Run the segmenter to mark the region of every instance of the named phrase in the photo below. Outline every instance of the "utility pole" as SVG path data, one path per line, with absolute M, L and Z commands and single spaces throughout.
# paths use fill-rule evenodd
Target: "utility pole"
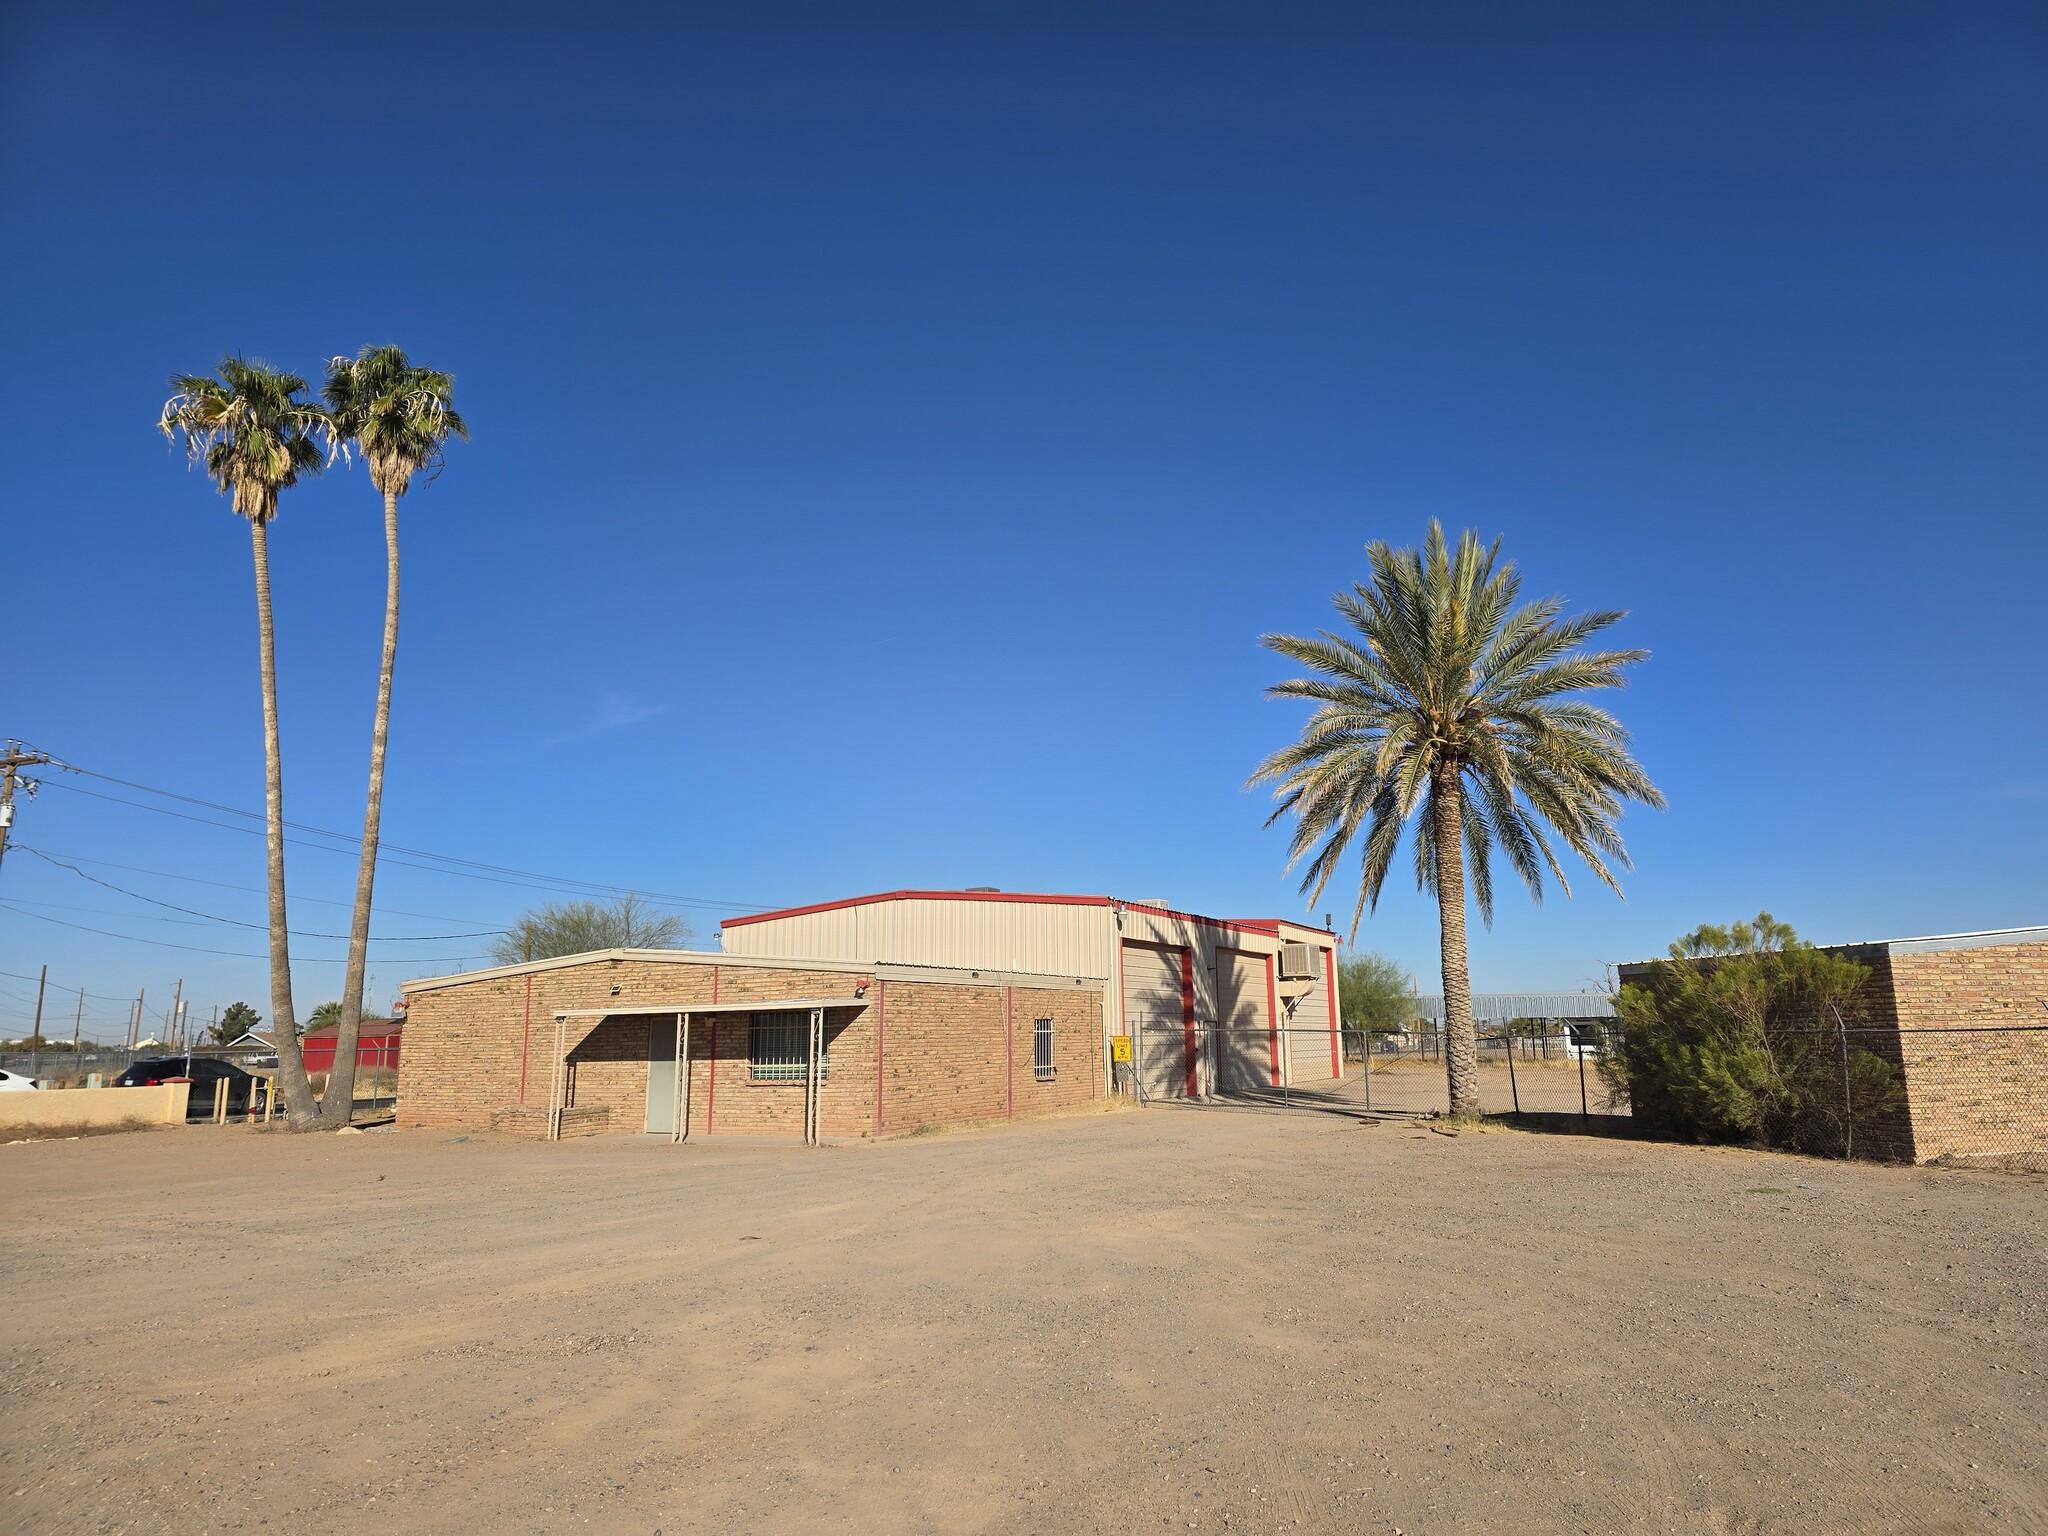
M 74 1022 L 74 1033 L 72 1039 L 72 1069 L 75 1077 L 78 1057 L 80 1030 L 85 992 L 81 986 L 79 992 Z
M 13 817 L 14 796 L 19 769 L 51 763 L 48 755 L 27 750 L 21 741 L 8 739 L 4 754 L 0 754 L 0 859 L 4 859 L 5 846 Z M 34 797 L 37 781 L 24 781 L 30 798 Z
M 31 1036 L 31 1080 L 36 1076 L 41 1040 L 40 1031 L 47 978 L 47 964 L 44 963 L 40 972 L 34 1025 Z

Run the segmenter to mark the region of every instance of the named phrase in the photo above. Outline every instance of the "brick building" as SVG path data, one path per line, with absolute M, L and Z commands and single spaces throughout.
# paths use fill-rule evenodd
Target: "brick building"
M 1856 1115 L 1857 1154 L 1923 1162 L 1938 1157 L 1962 1161 L 2018 1160 L 2030 1165 L 2048 1153 L 2048 928 L 2035 927 L 1819 947 L 1864 965 L 1870 974 L 1845 1032 L 1852 1048 L 1871 1051 L 1894 1066 L 1904 1093 L 1898 1108 L 1872 1123 Z M 1619 967 L 1623 984 L 1639 979 L 1646 963 Z
M 1112 1037 L 1125 1034 L 1136 1043 L 1136 1082 L 1149 1097 L 1198 1095 L 1329 1081 L 1343 1074 L 1334 935 L 1277 919 L 1217 920 L 1142 901 L 984 891 L 899 891 L 727 920 L 721 952 L 613 951 L 409 982 L 400 1124 L 501 1127 L 548 1135 L 640 1130 L 655 1134 L 873 1135 L 1073 1108 L 1112 1093 Z
M 683 952 L 615 950 L 409 983 L 400 1125 L 497 1128 L 537 1135 L 635 1131 L 676 1136 L 729 1134 L 846 1137 L 1046 1113 L 1102 1099 L 1100 983 L 1087 978 Z

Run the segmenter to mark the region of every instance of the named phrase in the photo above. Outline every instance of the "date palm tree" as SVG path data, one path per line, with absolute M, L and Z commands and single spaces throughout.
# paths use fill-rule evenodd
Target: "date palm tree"
M 450 435 L 468 438 L 467 425 L 451 405 L 452 376 L 413 365 L 399 347 L 365 347 L 356 359 L 331 359 L 322 391 L 339 441 L 364 458 L 374 487 L 383 498 L 387 569 L 386 606 L 365 818 L 333 1068 L 326 1099 L 344 1120 L 351 1112 L 365 980 L 368 936 L 380 834 L 381 809 L 399 617 L 400 571 L 398 504 L 419 472 L 437 473 Z
M 221 494 L 232 498 L 233 511 L 249 520 L 254 561 L 264 737 L 269 948 L 272 1022 L 278 1044 L 279 1074 L 292 1126 L 301 1130 L 316 1126 L 320 1114 L 306 1077 L 294 1022 L 283 854 L 282 777 L 267 536 L 282 491 L 293 487 L 302 475 L 318 474 L 327 460 L 314 438 L 330 428 L 327 414 L 318 403 L 304 398 L 306 380 L 230 354 L 214 375 L 175 376 L 158 424 L 171 442 L 183 441 L 189 464 L 202 462 Z
M 1468 872 L 1481 917 L 1490 926 L 1493 908 L 1492 855 L 1497 847 L 1539 903 L 1547 869 L 1568 897 L 1571 889 L 1553 847 L 1553 836 L 1619 894 L 1614 869 L 1629 865 L 1616 825 L 1627 800 L 1661 808 L 1664 798 L 1629 752 L 1629 734 L 1609 713 L 1571 695 L 1623 686 L 1625 669 L 1648 656 L 1641 650 L 1586 651 L 1582 643 L 1625 616 L 1609 610 L 1564 617 L 1562 599 L 1548 598 L 1517 605 L 1521 580 L 1514 565 L 1468 530 L 1451 549 L 1433 519 L 1422 550 L 1396 550 L 1378 540 L 1367 546 L 1373 581 L 1332 598 L 1350 632 L 1264 636 L 1260 643 L 1306 668 L 1309 675 L 1274 685 L 1268 694 L 1318 704 L 1297 741 L 1265 758 L 1249 782 L 1272 782 L 1278 805 L 1268 822 L 1293 814 L 1289 869 L 1308 858 L 1301 889 L 1319 898 L 1356 842 L 1362 865 L 1350 935 L 1377 901 L 1403 832 L 1413 819 L 1416 883 L 1438 899 L 1450 1107 L 1456 1117 L 1479 1114 L 1477 1042 L 1471 1007 L 1466 924 Z

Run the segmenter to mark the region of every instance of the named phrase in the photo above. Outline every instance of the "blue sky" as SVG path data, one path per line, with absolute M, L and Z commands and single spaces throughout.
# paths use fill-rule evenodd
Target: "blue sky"
M 0 334 L 12 366 L 0 459 L 10 639 L 0 729 L 99 772 L 249 810 L 262 805 L 253 608 L 246 529 L 152 431 L 168 377 L 239 350 L 311 375 L 328 355 L 390 340 L 453 374 L 476 438 L 403 504 L 406 592 L 385 832 L 395 843 L 485 863 L 684 896 L 705 935 L 722 913 L 908 885 L 1099 891 L 1236 915 L 1304 913 L 1248 770 L 1298 725 L 1259 633 L 1318 627 L 1372 538 L 1414 543 L 1431 517 L 1501 535 L 1535 591 L 1632 611 L 1619 637 L 1655 653 L 1617 707 L 1671 808 L 1632 815 L 1626 904 L 1586 880 L 1538 908 L 1509 892 L 1473 952 L 1478 987 L 1580 987 L 1692 926 L 1769 909 L 1822 941 L 2048 922 L 2048 722 L 2041 566 L 2048 553 L 2048 38 L 2038 10 L 1971 7 L 1546 9 L 1114 5 L 616 7 L 14 7 L 0 54 Z M 273 533 L 289 817 L 324 828 L 359 825 L 381 606 L 379 507 L 364 474 L 339 471 L 288 495 Z M 266 1005 L 260 934 L 156 908 L 11 850 L 0 890 L 0 1029 L 21 1019 L 41 963 L 115 1029 L 134 990 Z M 80 789 L 233 819 L 78 778 L 21 809 L 16 839 L 156 901 L 260 923 L 261 839 L 83 795 Z M 379 933 L 423 936 L 497 926 L 547 891 L 397 866 L 380 883 Z M 1360 937 L 1434 983 L 1433 907 L 1394 883 Z M 352 859 L 293 848 L 294 926 L 343 930 Z M 478 951 L 475 939 L 378 945 L 372 998 Z M 300 1008 L 338 994 L 340 944 L 304 939 Z

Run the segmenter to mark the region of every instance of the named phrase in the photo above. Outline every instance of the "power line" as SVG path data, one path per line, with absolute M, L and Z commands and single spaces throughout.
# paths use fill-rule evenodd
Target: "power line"
M 127 865 L 116 862 L 68 853 L 60 855 L 44 855 L 51 858 L 77 861 L 77 863 L 117 869 L 228 890 L 259 895 L 268 895 L 265 888 L 211 880 L 179 873 Z M 377 909 L 389 915 L 410 916 L 425 920 L 479 923 L 485 920 L 439 914 L 430 914 L 388 907 L 379 901 Z M 353 902 L 304 895 L 294 892 L 290 898 L 293 903 L 305 903 L 344 907 L 352 906 Z
M 268 955 L 231 951 L 181 944 L 103 930 L 28 911 L 10 902 L 0 900 L 0 910 L 8 910 L 48 923 L 125 941 L 184 951 L 256 960 L 268 960 Z M 418 957 L 406 962 L 412 965 L 426 965 L 444 963 L 458 963 L 482 957 L 467 955 L 440 957 Z M 291 963 L 345 963 L 346 956 L 323 957 L 291 956 Z
M 134 899 L 208 921 L 267 932 L 269 925 L 208 914 L 133 892 L 95 876 L 40 851 L 17 843 L 16 851 L 29 854 L 92 883 Z M 475 937 L 494 937 L 505 930 L 487 929 L 477 931 L 419 936 L 370 936 L 370 942 L 418 942 L 443 941 Z M 353 935 L 287 930 L 293 937 L 340 940 L 349 940 Z
M 620 895 L 630 892 L 654 903 L 723 910 L 770 911 L 772 906 L 634 889 L 628 886 L 556 876 L 452 856 L 387 842 L 379 844 L 380 862 L 386 850 L 452 867 L 443 872 L 482 871 L 476 878 L 511 877 L 501 883 L 540 882 L 540 888 Z M 53 765 L 73 773 L 256 822 L 264 822 L 264 815 L 86 769 L 57 758 Z M 353 846 L 360 843 L 354 835 L 288 820 L 284 826 Z M 183 815 L 160 807 L 152 807 L 106 795 L 94 797 L 164 814 Z M 78 786 L 51 780 L 74 793 L 94 794 Z M 209 826 L 227 827 L 200 817 L 182 816 Z M 226 828 L 250 831 L 254 828 Z

